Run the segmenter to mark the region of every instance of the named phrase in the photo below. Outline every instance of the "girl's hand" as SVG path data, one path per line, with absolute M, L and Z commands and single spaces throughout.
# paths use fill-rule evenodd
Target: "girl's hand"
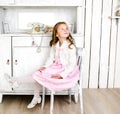
M 42 71 L 46 68 L 45 67 L 41 67 L 37 70 L 41 72 Z
M 63 79 L 61 75 L 57 74 L 50 77 L 52 78 L 59 79 Z

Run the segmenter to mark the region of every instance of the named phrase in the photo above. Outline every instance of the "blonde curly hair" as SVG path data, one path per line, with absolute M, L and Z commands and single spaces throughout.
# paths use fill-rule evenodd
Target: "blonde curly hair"
M 67 23 L 65 22 L 58 22 L 58 24 L 57 22 L 53 28 L 52 36 L 52 40 L 50 42 L 50 46 L 55 45 L 59 40 L 57 36 L 56 37 L 58 26 L 59 28 L 59 25 L 63 24 L 67 25 Z M 70 43 L 68 47 L 71 48 L 70 46 L 72 45 L 76 45 L 75 44 L 74 40 L 71 34 L 69 32 L 69 37 L 68 35 L 67 39 Z

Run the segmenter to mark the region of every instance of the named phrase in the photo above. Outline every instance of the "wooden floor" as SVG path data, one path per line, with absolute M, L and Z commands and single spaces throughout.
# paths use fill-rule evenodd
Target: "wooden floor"
M 120 114 L 120 89 L 83 89 L 84 107 L 84 114 Z M 31 109 L 27 109 L 26 107 L 29 102 L 31 101 L 32 97 L 33 96 L 24 96 L 6 95 L 3 97 L 3 101 L 0 105 L 0 114 L 49 114 L 49 107 L 50 103 L 49 100 L 49 96 L 46 96 L 46 100 L 44 110 L 41 110 L 40 108 L 41 104 L 38 104 L 35 108 Z M 54 114 L 79 114 L 79 103 L 75 104 L 74 101 L 70 104 L 67 102 L 68 98 L 68 96 L 60 96 L 56 95 L 55 97 L 54 110 Z

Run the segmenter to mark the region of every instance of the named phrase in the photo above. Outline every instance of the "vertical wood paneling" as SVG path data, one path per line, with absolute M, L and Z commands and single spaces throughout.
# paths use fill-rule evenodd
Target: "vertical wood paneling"
M 86 16 L 85 21 L 85 53 L 84 60 L 84 64 L 83 71 L 84 69 L 83 82 L 83 87 L 86 88 L 87 88 L 89 83 L 88 84 L 89 78 L 89 67 L 90 63 L 89 65 L 90 53 L 90 47 L 91 39 L 90 41 L 91 37 L 91 27 L 92 23 L 91 25 L 92 19 L 92 0 L 86 0 L 86 14 L 85 18 Z
M 115 69 L 116 67 L 115 72 L 115 82 L 114 87 L 120 87 L 120 18 L 118 21 L 118 29 L 117 34 L 118 32 L 117 37 L 117 43 L 116 56 L 116 64 Z
M 111 30 L 110 32 L 111 28 L 110 30 L 111 24 L 111 20 L 107 17 L 111 15 L 111 6 L 112 0 L 103 0 L 103 4 L 102 17 L 102 25 L 101 40 L 100 59 L 100 64 L 99 79 L 99 87 L 102 88 L 106 88 L 107 86 L 108 72 L 109 52 L 110 38 L 110 34 Z
M 89 87 L 92 88 L 97 88 L 98 86 L 98 74 L 99 70 L 98 72 L 99 66 L 99 58 L 100 44 L 101 28 L 101 18 L 102 0 L 93 0 L 93 9 L 92 24 L 92 29 L 91 33 L 92 31 L 91 36 L 92 39 L 91 44 L 91 53 L 90 68 L 90 78 Z
M 77 16 L 81 16 L 79 21 L 79 25 L 78 26 L 80 25 L 81 30 L 80 28 L 80 33 L 81 33 L 83 37 L 83 43 L 84 41 L 83 46 L 84 48 L 85 46 L 85 38 L 84 40 L 85 32 L 85 25 L 84 27 L 85 23 L 85 8 L 86 0 L 82 0 L 82 7 L 79 9 L 82 10 L 77 12 L 82 14 L 77 14 Z M 83 62 L 82 67 L 83 67 L 81 71 L 81 75 L 83 75 L 82 81 L 83 87 L 84 88 L 88 88 L 83 84 L 87 84 L 86 81 L 86 80 L 89 78 L 84 76 L 86 76 L 85 73 L 86 72 L 84 68 L 85 62 L 85 56 L 86 58 L 85 54 L 85 50 L 83 51 L 84 53 L 82 56 L 83 56 Z M 78 27 L 77 31 L 78 30 L 77 34 L 78 32 L 79 34 L 79 27 Z M 81 17 L 82 17 L 82 18 L 81 19 Z M 79 18 L 78 17 L 78 19 L 79 19 Z M 84 83 L 84 81 L 85 81 L 85 82 Z
M 116 55 L 115 57 L 116 51 L 116 44 L 117 38 L 116 40 L 117 36 L 116 37 L 117 33 L 117 26 L 116 19 L 112 19 L 111 28 L 111 34 L 110 49 L 110 55 L 109 70 L 108 84 L 108 88 L 113 88 L 114 86 L 115 71 L 115 65 Z M 112 10 L 112 14 L 114 17 L 115 8 L 117 5 L 117 0 L 113 0 Z
M 85 88 L 89 87 L 90 88 L 107 88 L 105 87 L 111 88 L 116 87 L 120 87 L 120 75 L 119 77 L 120 71 L 120 46 L 120 32 L 119 34 L 120 28 L 120 19 L 118 19 L 118 23 L 115 22 L 117 22 L 116 19 L 109 20 L 111 19 L 107 18 L 110 16 L 114 16 L 116 8 L 118 4 L 118 0 L 86 0 L 86 5 L 85 28 L 85 49 L 84 66 L 83 71 L 84 69 L 83 82 L 83 87 Z

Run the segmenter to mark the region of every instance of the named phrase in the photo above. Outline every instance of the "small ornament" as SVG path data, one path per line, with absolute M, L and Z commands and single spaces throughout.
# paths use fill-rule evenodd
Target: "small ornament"
M 115 14 L 116 16 L 120 16 L 120 10 L 117 10 Z

